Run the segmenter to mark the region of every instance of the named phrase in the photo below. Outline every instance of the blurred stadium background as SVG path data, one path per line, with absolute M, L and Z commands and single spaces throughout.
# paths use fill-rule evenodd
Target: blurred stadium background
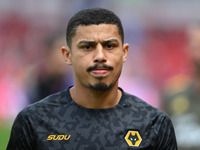
M 48 40 L 57 37 L 56 34 L 65 32 L 66 25 L 69 18 L 80 9 L 94 7 L 101 7 L 109 9 L 115 12 L 122 20 L 125 32 L 125 42 L 130 43 L 130 48 L 128 60 L 125 64 L 119 85 L 128 92 L 138 96 L 158 108 L 163 109 L 163 104 L 161 96 L 162 90 L 169 78 L 179 74 L 190 75 L 190 62 L 186 51 L 187 47 L 187 40 L 185 30 L 188 25 L 192 22 L 200 19 L 200 1 L 196 0 L 170 0 L 166 1 L 152 0 L 59 0 L 43 0 L 37 1 L 17 0 L 0 0 L 0 97 L 0 150 L 5 149 L 8 142 L 11 126 L 18 112 L 26 106 L 38 100 L 46 94 L 65 88 L 73 82 L 72 75 L 69 73 L 71 68 L 65 65 L 60 62 L 59 66 L 53 65 L 53 60 L 63 60 L 59 54 L 55 59 L 48 55 L 51 47 L 48 44 Z M 59 78 L 61 74 L 66 74 L 62 81 L 58 81 L 54 78 Z M 60 43 L 53 47 L 59 52 Z M 47 80 L 45 79 L 52 74 L 52 78 Z M 52 90 L 46 88 L 52 86 Z M 45 93 L 43 89 L 46 89 Z

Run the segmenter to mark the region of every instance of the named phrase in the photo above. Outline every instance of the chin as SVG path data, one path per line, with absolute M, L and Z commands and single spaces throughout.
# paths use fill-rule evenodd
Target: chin
M 91 85 L 90 83 L 89 88 L 91 88 L 92 90 L 99 91 L 106 91 L 112 88 L 114 84 L 115 83 L 112 83 L 108 85 L 104 83 L 98 83 L 94 85 Z

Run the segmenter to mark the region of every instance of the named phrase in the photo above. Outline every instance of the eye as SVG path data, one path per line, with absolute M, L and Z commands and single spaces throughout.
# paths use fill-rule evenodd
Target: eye
M 90 45 L 85 45 L 81 47 L 86 50 L 89 50 L 93 47 Z
M 109 49 L 115 48 L 114 47 L 114 45 L 112 44 L 106 44 L 106 48 Z

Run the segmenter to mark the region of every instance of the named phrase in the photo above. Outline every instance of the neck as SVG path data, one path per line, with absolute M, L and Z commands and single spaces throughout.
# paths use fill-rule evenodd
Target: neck
M 99 109 L 110 108 L 116 106 L 119 102 L 121 98 L 122 94 L 122 93 L 118 88 L 118 84 L 116 84 L 110 89 L 106 91 L 98 91 L 88 88 L 83 87 L 83 88 L 80 87 L 75 85 L 75 86 L 70 89 L 70 93 L 73 100 L 78 104 L 84 107 L 88 108 Z

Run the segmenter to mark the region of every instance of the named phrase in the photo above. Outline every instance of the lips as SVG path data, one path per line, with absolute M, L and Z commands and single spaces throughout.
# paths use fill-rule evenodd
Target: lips
M 91 71 L 93 73 L 98 75 L 102 75 L 107 73 L 109 71 L 105 69 L 95 69 Z
M 113 70 L 113 67 L 106 64 L 102 64 L 98 63 L 93 66 L 91 66 L 86 70 L 91 73 L 92 76 L 97 77 L 104 77 L 108 75 L 111 70 Z

